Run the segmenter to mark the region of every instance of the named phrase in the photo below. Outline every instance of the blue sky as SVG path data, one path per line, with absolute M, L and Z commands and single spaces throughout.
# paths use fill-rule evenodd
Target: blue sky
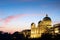
M 60 18 L 60 0 L 0 0 L 0 20 L 2 20 L 2 21 L 0 21 L 0 26 L 2 26 L 3 24 L 5 25 L 8 26 L 9 29 L 9 26 L 12 26 L 13 25 L 14 27 L 10 29 L 16 28 L 16 25 L 18 25 L 21 26 L 20 28 L 23 29 L 27 27 L 27 28 L 30 28 L 30 24 L 31 24 L 31 22 L 35 22 L 37 24 L 39 20 L 42 20 L 45 17 L 46 14 L 48 14 L 50 18 L 52 19 L 53 22 L 57 23 L 60 22 L 60 19 L 59 18 Z M 4 21 L 6 21 L 7 19 L 12 21 L 9 21 L 7 24 L 4 24 Z M 11 16 L 13 16 L 12 20 L 11 20 Z M 26 26 L 26 27 L 22 27 L 22 26 Z M 15 32 L 17 29 L 15 29 Z M 4 29 L 2 28 L 1 30 Z M 13 19 L 16 18 L 16 19 Z M 11 31 L 9 30 L 9 31 Z M 19 15 L 19 16 L 18 15 Z M 18 16 L 18 17 L 17 16 Z M 21 25 L 20 25 L 21 24 Z M 21 27 L 22 27 L 22 28 Z
M 0 0 L 0 11 L 3 13 L 0 13 L 0 14 L 4 16 L 0 16 L 0 17 L 4 18 L 11 15 L 20 14 L 34 14 L 32 13 L 36 14 L 40 14 L 44 12 L 45 13 L 53 15 L 53 16 L 56 15 L 56 18 L 60 13 L 60 2 L 59 4 L 60 1 L 58 0 L 41 0 L 43 1 L 39 0 L 30 0 L 32 1 L 24 0 L 14 0 L 16 1 L 12 0 Z

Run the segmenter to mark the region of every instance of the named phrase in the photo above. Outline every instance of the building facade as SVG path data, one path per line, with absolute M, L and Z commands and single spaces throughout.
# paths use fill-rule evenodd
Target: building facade
M 42 19 L 44 20 L 40 20 L 38 23 L 37 28 L 34 22 L 33 24 L 32 22 L 31 27 L 31 36 L 29 37 L 33 38 L 37 38 L 41 37 L 43 33 L 49 33 L 49 29 L 52 27 L 52 23 L 51 25 L 52 21 L 50 17 L 48 17 L 47 13 L 46 15 L 47 16 Z

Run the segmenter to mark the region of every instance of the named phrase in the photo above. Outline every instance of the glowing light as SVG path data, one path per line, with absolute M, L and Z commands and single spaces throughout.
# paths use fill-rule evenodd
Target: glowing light
M 55 33 L 59 33 L 59 32 L 58 28 L 55 28 Z
M 59 33 L 58 29 L 56 32 L 55 30 L 55 33 Z

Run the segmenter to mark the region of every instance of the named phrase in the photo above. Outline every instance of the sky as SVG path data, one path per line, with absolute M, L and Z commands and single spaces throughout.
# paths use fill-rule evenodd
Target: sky
M 26 29 L 30 29 L 31 28 L 31 24 L 33 21 L 36 25 L 37 27 L 38 21 L 43 20 L 43 19 L 46 15 L 47 13 L 48 15 L 51 19 L 52 20 L 52 24 L 60 23 L 60 0 L 0 0 L 0 31 L 2 31 L 12 33 L 16 31 L 21 31 Z

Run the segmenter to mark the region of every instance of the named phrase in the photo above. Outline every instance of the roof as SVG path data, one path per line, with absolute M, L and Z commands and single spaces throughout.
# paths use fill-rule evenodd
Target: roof
M 43 18 L 43 21 L 51 21 L 51 18 L 47 16 L 49 15 L 46 14 L 46 17 Z

